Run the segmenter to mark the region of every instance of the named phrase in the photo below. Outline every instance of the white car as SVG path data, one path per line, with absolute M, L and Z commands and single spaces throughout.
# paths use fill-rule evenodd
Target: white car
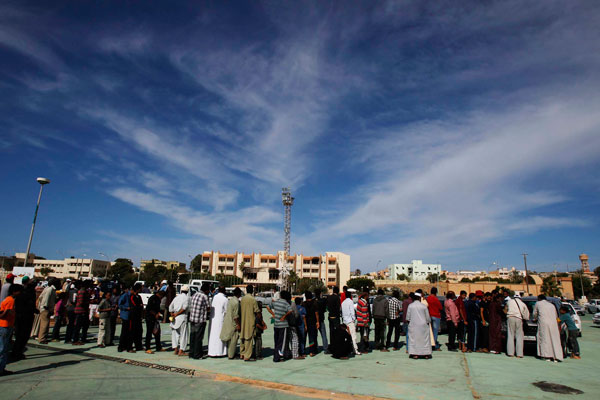
M 585 307 L 590 314 L 592 314 L 600 312 L 600 299 L 591 299 L 587 304 L 586 302 Z
M 579 331 L 579 336 L 581 336 L 582 329 L 582 325 L 581 320 L 579 316 L 574 308 L 570 303 L 566 302 L 562 302 L 561 305 L 569 308 L 571 316 L 573 319 Z
M 600 312 L 599 312 L 595 314 L 594 313 L 592 320 L 594 324 L 600 325 Z

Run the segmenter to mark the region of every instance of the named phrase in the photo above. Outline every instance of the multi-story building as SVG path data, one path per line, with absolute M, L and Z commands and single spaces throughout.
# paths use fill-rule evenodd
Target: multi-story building
M 237 276 L 243 279 L 245 283 L 269 284 L 278 284 L 280 280 L 280 273 L 285 268 L 289 271 L 294 271 L 299 278 L 305 278 L 320 279 L 327 287 L 344 286 L 350 277 L 350 256 L 340 252 L 327 252 L 322 255 L 309 257 L 301 254 L 289 255 L 286 260 L 284 251 L 280 251 L 276 254 L 253 253 L 247 254 L 238 252 L 232 253 L 223 253 L 212 251 L 204 251 L 202 257 L 201 272 L 208 273 L 212 275 L 220 274 Z
M 29 261 L 28 266 L 33 266 L 35 269 L 35 275 L 40 277 L 42 268 L 48 268 L 53 270 L 46 275 L 59 278 L 71 278 L 75 279 L 84 278 L 91 278 L 95 276 L 104 277 L 108 268 L 111 266 L 111 262 L 107 261 L 88 258 L 78 258 L 72 257 L 59 260 L 34 259 Z
M 404 275 L 413 281 L 425 281 L 428 275 L 433 274 L 440 274 L 441 270 L 441 264 L 423 264 L 422 260 L 412 260 L 411 264 L 388 264 L 389 278 L 393 280 L 397 280 L 399 275 Z
M 187 264 L 177 261 L 165 261 L 157 259 L 152 259 L 148 260 L 141 260 L 141 261 L 140 265 L 142 270 L 144 269 L 146 265 L 151 264 L 153 264 L 158 267 L 159 266 L 165 267 L 169 270 L 176 270 L 185 269 L 186 265 Z

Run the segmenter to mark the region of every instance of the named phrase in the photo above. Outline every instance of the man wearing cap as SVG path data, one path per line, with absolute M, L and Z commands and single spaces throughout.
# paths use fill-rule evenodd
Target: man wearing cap
M 2 286 L 1 290 L 0 291 L 0 302 L 2 302 L 8 295 L 10 286 L 12 285 L 15 277 L 15 275 L 11 273 L 6 276 L 5 282 Z
M 189 299 L 188 295 L 189 287 L 186 283 L 181 289 L 181 293 L 177 295 L 169 305 L 170 318 L 171 322 L 170 326 L 172 330 L 172 347 L 176 355 L 183 356 L 187 355 L 185 351 L 188 344 L 188 320 L 187 311 L 189 304 Z
M 517 358 L 523 358 L 523 353 L 524 334 L 523 331 L 523 320 L 529 320 L 530 314 L 528 309 L 524 302 L 520 299 L 520 295 L 516 293 L 513 298 L 507 301 L 504 310 L 507 316 L 507 354 L 510 358 L 515 356 L 515 348 Z
M 49 330 L 50 320 L 50 316 L 53 315 L 56 301 L 56 288 L 59 284 L 56 279 L 51 279 L 47 287 L 43 291 L 40 296 L 39 301 L 40 323 L 38 338 L 39 343 L 44 344 L 48 343 L 47 337 Z
M 413 301 L 408 307 L 406 311 L 406 320 L 408 324 L 408 346 L 409 357 L 413 359 L 423 358 L 427 359 L 431 359 L 432 349 L 431 343 L 432 337 L 430 328 L 431 320 L 427 306 L 421 302 L 422 294 L 418 291 L 412 294 Z

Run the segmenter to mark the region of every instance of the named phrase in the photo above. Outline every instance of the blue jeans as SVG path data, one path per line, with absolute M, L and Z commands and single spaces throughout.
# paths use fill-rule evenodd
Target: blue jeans
M 328 351 L 328 347 L 327 332 L 326 327 L 324 321 L 321 321 L 319 331 L 321 335 L 323 346 L 323 351 L 326 352 Z
M 12 335 L 13 329 L 11 326 L 10 328 L 4 327 L 0 327 L 0 372 L 4 371 L 7 363 L 10 344 L 10 340 Z
M 436 317 L 431 317 L 432 323 L 431 321 L 432 331 L 434 338 L 435 347 L 439 349 L 440 346 L 438 342 L 438 331 L 439 333 L 441 319 Z

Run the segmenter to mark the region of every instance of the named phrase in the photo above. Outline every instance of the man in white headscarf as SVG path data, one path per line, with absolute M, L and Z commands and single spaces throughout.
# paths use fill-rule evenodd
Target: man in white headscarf
M 171 316 L 170 320 L 171 320 L 170 326 L 172 330 L 172 346 L 176 355 L 183 356 L 188 355 L 185 353 L 188 343 L 188 320 L 187 311 L 189 304 L 189 299 L 188 295 L 189 289 L 189 285 L 183 285 L 181 292 L 173 300 L 169 306 L 169 311 Z
M 539 295 L 538 300 L 533 311 L 533 319 L 538 322 L 537 341 L 537 355 L 542 358 L 552 361 L 563 361 L 563 353 L 561 344 L 560 333 L 558 326 L 558 315 L 556 307 L 548 301 L 544 295 Z
M 209 337 L 208 357 L 221 357 L 227 355 L 227 347 L 220 338 L 220 335 L 223 327 L 223 323 L 227 307 L 227 298 L 225 295 L 225 287 L 219 287 L 218 293 L 213 298 L 211 308 L 211 325 Z
M 427 306 L 421 302 L 421 293 L 413 293 L 413 302 L 408 306 L 406 320 L 408 323 L 408 342 L 409 356 L 414 359 L 421 358 L 430 359 L 432 352 L 430 326 L 431 320 Z

